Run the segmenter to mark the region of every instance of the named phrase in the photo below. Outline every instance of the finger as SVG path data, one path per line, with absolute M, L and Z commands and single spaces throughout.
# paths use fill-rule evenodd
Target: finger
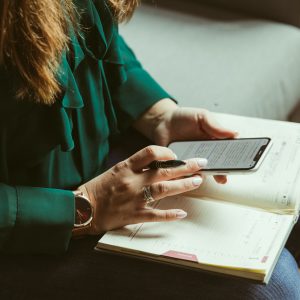
M 164 168 L 156 170 L 149 170 L 144 174 L 145 178 L 146 179 L 144 179 L 147 185 L 157 182 L 167 180 L 169 180 L 186 176 L 191 176 L 189 175 L 194 174 L 200 170 L 207 165 L 207 159 L 203 158 L 192 158 L 194 159 L 185 160 L 186 164 L 178 167 L 172 168 Z
M 223 175 L 215 175 L 214 178 L 217 183 L 222 184 L 226 184 L 227 182 L 227 176 Z
M 188 214 L 186 212 L 180 209 L 161 210 L 157 209 L 143 209 L 142 211 L 141 209 L 135 219 L 136 224 L 137 223 L 146 222 L 159 222 L 172 221 L 185 218 Z
M 220 139 L 229 138 L 234 138 L 238 136 L 238 132 L 222 127 L 215 119 L 211 113 L 206 111 L 207 112 L 202 112 L 199 116 L 200 122 L 199 120 L 199 124 L 202 128 L 209 136 Z
M 133 170 L 135 171 L 139 171 L 146 167 L 154 160 L 167 160 L 176 159 L 176 156 L 173 151 L 165 147 L 164 147 L 153 145 L 144 148 L 128 158 L 128 162 Z
M 158 200 L 166 197 L 169 196 L 180 194 L 197 188 L 201 185 L 202 181 L 201 177 L 197 175 L 198 176 L 194 176 L 187 178 L 176 180 L 168 181 L 164 181 L 151 185 L 151 193 L 154 200 Z

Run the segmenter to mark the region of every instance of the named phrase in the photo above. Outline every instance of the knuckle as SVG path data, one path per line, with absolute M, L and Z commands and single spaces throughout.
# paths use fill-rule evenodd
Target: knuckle
M 184 190 L 188 190 L 192 188 L 192 186 L 193 186 L 191 181 L 189 180 L 187 180 L 183 182 L 183 188 Z
M 158 215 L 153 211 L 149 211 L 149 213 L 147 215 L 147 219 L 150 221 L 158 221 L 159 219 Z
M 125 161 L 122 161 L 118 163 L 114 166 L 115 171 L 118 172 L 123 170 L 127 168 L 129 168 L 129 164 L 127 160 L 123 160 Z
M 201 109 L 197 115 L 198 122 L 199 120 L 200 122 L 205 120 L 207 119 L 209 115 L 209 111 L 206 109 Z
M 122 177 L 119 182 L 119 186 L 118 190 L 122 192 L 123 191 L 127 191 L 131 189 L 132 185 L 133 185 L 131 180 L 130 179 L 126 177 Z
M 197 162 L 194 160 L 188 160 L 187 165 L 187 169 L 190 170 L 199 170 L 199 166 Z
M 166 184 L 162 183 L 158 183 L 157 186 L 157 190 L 159 194 L 167 194 L 168 190 L 169 190 Z
M 172 178 L 173 174 L 173 171 L 171 169 L 165 168 L 167 169 L 160 169 L 160 175 L 164 178 Z
M 165 212 L 161 214 L 160 213 L 159 221 L 163 221 L 163 222 L 168 220 L 168 214 L 169 213 Z
M 210 113 L 208 109 L 202 108 L 201 111 L 202 109 L 202 113 L 205 117 L 206 116 Z
M 147 157 L 154 159 L 156 157 L 157 147 L 152 145 L 151 146 L 147 146 L 144 150 Z
M 172 219 L 176 216 L 174 212 L 172 211 L 166 211 L 166 220 Z
M 170 211 L 166 211 L 163 213 L 163 217 L 164 221 L 167 221 L 174 218 L 175 216 L 174 212 Z

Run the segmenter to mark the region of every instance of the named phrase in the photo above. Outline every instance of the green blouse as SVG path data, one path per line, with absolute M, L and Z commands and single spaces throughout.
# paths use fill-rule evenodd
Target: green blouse
M 67 250 L 74 221 L 74 196 L 70 190 L 103 172 L 103 163 L 109 151 L 109 137 L 125 129 L 144 112 L 160 99 L 170 97 L 151 77 L 141 66 L 130 49 L 119 35 L 117 26 L 107 5 L 104 0 L 76 0 L 81 16 L 81 24 L 84 31 L 77 35 L 70 29 L 71 49 L 62 55 L 61 67 L 58 73 L 58 79 L 62 87 L 62 92 L 53 106 L 48 106 L 35 104 L 30 101 L 15 101 L 16 79 L 13 72 L 1 67 L 0 72 L 0 109 L 1 113 L 0 126 L 0 251 L 14 253 L 59 253 Z

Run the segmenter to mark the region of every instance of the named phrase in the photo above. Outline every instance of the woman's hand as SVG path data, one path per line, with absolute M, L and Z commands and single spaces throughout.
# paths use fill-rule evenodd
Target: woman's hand
M 233 138 L 237 136 L 237 132 L 224 128 L 218 124 L 210 112 L 204 109 L 198 108 L 180 108 L 171 99 L 163 99 L 154 105 L 135 123 L 135 127 L 145 135 L 154 141 L 157 145 L 166 146 L 173 141 L 188 140 L 218 139 Z M 226 176 L 219 175 L 214 177 L 218 183 L 226 183 Z
M 155 144 L 162 146 L 166 146 L 173 141 L 188 140 L 214 139 L 235 138 L 238 132 L 227 129 L 218 124 L 211 113 L 207 110 L 199 108 L 192 108 L 180 107 L 171 100 L 169 99 L 163 99 L 155 104 L 134 123 L 136 129 L 155 142 Z
M 159 145 L 166 146 L 173 141 L 188 140 L 219 139 L 230 138 L 236 138 L 237 132 L 225 128 L 218 124 L 212 114 L 207 110 L 199 108 L 195 108 L 179 107 L 173 103 L 165 103 L 164 106 L 161 102 L 161 109 L 159 107 L 155 108 L 158 110 L 164 109 L 165 113 L 161 116 L 160 121 L 154 129 L 153 134 L 154 141 Z M 171 101 L 167 99 L 161 101 Z M 166 109 L 168 105 L 170 109 Z
M 97 234 L 130 224 L 153 221 L 169 221 L 184 218 L 187 214 L 183 211 L 178 209 L 162 210 L 154 209 L 147 207 L 147 202 L 144 198 L 144 187 L 149 187 L 154 200 L 158 200 L 167 196 L 179 194 L 199 187 L 202 181 L 201 177 L 197 175 L 185 178 L 185 176 L 195 173 L 207 164 L 206 159 L 191 159 L 186 161 L 186 165 L 174 168 L 153 170 L 147 168 L 148 164 L 154 160 L 168 160 L 176 158 L 174 154 L 169 148 L 154 146 L 148 146 L 127 159 L 119 163 L 104 173 L 88 182 L 79 188 L 90 198 L 94 209 L 94 215 L 91 228 L 88 234 Z

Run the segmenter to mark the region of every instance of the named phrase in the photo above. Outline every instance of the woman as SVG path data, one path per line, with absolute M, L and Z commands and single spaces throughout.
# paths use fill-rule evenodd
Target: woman
M 0 147 L 0 249 L 3 253 L 1 264 L 2 296 L 17 298 L 45 299 L 55 296 L 78 298 L 103 292 L 109 298 L 117 295 L 113 287 L 125 280 L 123 291 L 128 287 L 124 273 L 112 281 L 114 272 L 103 270 L 103 256 L 94 254 L 88 245 L 95 242 L 95 238 L 87 238 L 80 241 L 72 240 L 69 252 L 65 259 L 42 256 L 29 256 L 38 253 L 58 254 L 67 250 L 71 236 L 96 236 L 108 230 L 134 223 L 152 221 L 169 221 L 185 218 L 186 212 L 176 209 L 165 211 L 147 208 L 147 200 L 155 200 L 199 187 L 202 180 L 200 176 L 184 177 L 199 170 L 207 163 L 202 159 L 190 159 L 185 166 L 170 170 L 143 171 L 151 161 L 175 159 L 174 153 L 164 147 L 173 140 L 234 137 L 236 133 L 221 127 L 215 123 L 207 111 L 200 109 L 179 108 L 167 93 L 144 71 L 131 50 L 118 33 L 117 22 L 129 19 L 137 4 L 137 0 L 75 0 L 22 0 L 16 1 L 2 0 L 0 4 L 1 30 L 0 36 L 1 94 Z M 197 287 L 192 289 L 184 288 L 181 293 L 188 297 L 223 297 L 226 293 L 232 297 L 265 297 L 281 299 L 300 299 L 299 278 L 295 261 L 285 249 L 280 259 L 270 284 L 265 287 L 216 276 L 191 273 L 170 269 L 185 285 L 197 279 Z M 110 151 L 110 138 L 119 139 L 121 133 L 131 126 L 157 145 L 146 147 L 105 171 Z M 162 283 L 171 273 L 162 266 L 156 266 L 152 272 Z M 163 287 L 156 294 L 151 291 L 146 293 L 134 288 L 136 298 L 163 294 Z M 152 276 L 143 276 L 150 286 L 156 283 Z M 19 253 L 27 254 L 26 258 L 18 256 L 8 257 L 5 253 L 14 254 Z M 42 278 L 46 280 L 38 286 L 29 283 Z M 180 296 L 177 291 L 172 293 L 169 288 L 165 296 Z M 226 183 L 226 177 L 215 177 L 219 183 Z M 152 265 L 146 265 L 143 270 L 151 274 Z M 118 259 L 112 258 L 108 268 L 112 267 Z M 107 276 L 112 280 L 98 286 Z M 138 270 L 137 266 L 129 276 L 134 276 Z M 35 268 L 40 264 L 44 265 L 41 271 Z M 55 291 L 48 290 L 50 285 L 56 287 Z M 215 286 L 220 286 L 220 291 L 215 292 Z M 185 276 L 193 278 L 188 282 Z M 121 273 L 128 269 L 124 266 Z

